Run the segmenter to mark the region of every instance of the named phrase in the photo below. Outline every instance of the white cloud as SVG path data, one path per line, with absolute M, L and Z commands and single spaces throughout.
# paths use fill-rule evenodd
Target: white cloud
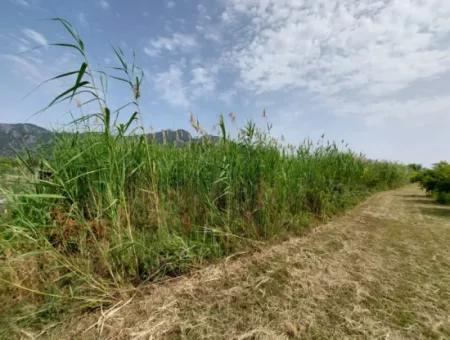
M 88 26 L 87 17 L 86 19 L 86 14 L 84 12 L 80 12 L 79 14 L 78 12 L 78 20 L 82 26 L 86 27 Z
M 30 5 L 28 1 L 24 0 L 10 0 L 12 3 L 23 7 L 30 7 Z
M 48 42 L 44 35 L 34 30 L 27 28 L 26 28 L 22 30 L 22 32 L 26 37 L 39 45 L 48 45 Z
M 172 53 L 178 51 L 187 51 L 197 46 L 197 42 L 194 36 L 186 34 L 180 33 L 175 33 L 168 37 L 159 37 L 151 40 L 148 45 L 144 48 L 144 52 L 148 55 L 153 57 L 159 55 L 163 52 L 170 52 Z
M 215 88 L 216 88 L 215 71 L 214 69 L 207 69 L 203 67 L 197 67 L 191 70 L 192 78 L 190 82 L 192 90 L 193 96 L 200 97 L 210 93 L 214 92 Z
M 108 1 L 104 0 L 99 0 L 98 5 L 99 3 L 99 5 L 102 9 L 107 10 L 110 8 L 110 5 Z
M 29 81 L 36 85 L 42 82 L 45 78 L 40 69 L 36 60 L 29 60 L 21 56 L 6 54 L 1 55 L 1 57 L 13 63 L 15 65 L 12 69 L 18 76 L 23 77 Z
M 188 107 L 193 100 L 204 100 L 209 98 L 216 92 L 216 78 L 218 69 L 214 66 L 209 67 L 197 66 L 185 72 L 186 65 L 183 62 L 171 65 L 168 70 L 156 74 L 154 78 L 154 86 L 161 98 L 173 106 Z M 231 92 L 227 95 L 225 95 L 219 99 L 225 101 L 230 100 L 234 94 Z
M 229 23 L 233 21 L 233 17 L 230 12 L 229 12 L 226 11 L 221 14 L 221 20 L 225 23 Z
M 9 65 L 6 71 L 11 73 L 14 78 L 23 82 L 23 87 L 18 90 L 19 94 L 23 94 L 42 82 L 62 73 L 61 70 L 72 70 L 79 66 L 78 58 L 73 52 L 69 51 L 59 53 L 57 58 L 49 62 L 45 55 L 35 50 L 32 50 L 20 55 L 14 54 L 0 54 L 0 61 L 4 64 Z M 49 98 L 73 85 L 73 79 L 69 78 L 62 78 L 48 83 L 37 92 L 43 91 Z
M 211 18 L 208 14 L 208 11 L 206 7 L 202 4 L 198 4 L 197 7 L 197 9 L 199 17 L 205 19 L 209 21 L 211 20 Z
M 237 17 L 248 22 L 234 37 L 241 42 L 235 46 L 230 54 L 231 63 L 239 70 L 242 83 L 256 93 L 262 94 L 270 92 L 302 89 L 321 96 L 324 100 L 332 103 L 336 112 L 344 111 L 371 116 L 394 116 L 399 112 L 411 112 L 416 100 L 393 101 L 391 97 L 398 91 L 408 92 L 413 83 L 417 87 L 423 81 L 450 71 L 450 2 L 446 0 L 379 0 L 306 0 L 302 1 L 278 0 L 228 0 L 228 7 L 221 17 L 224 21 Z M 449 98 L 433 97 L 426 100 L 429 105 L 450 107 Z M 426 107 L 420 106 L 412 111 L 427 114 Z
M 399 119 L 411 125 L 420 126 L 438 121 L 444 117 L 449 115 L 450 103 L 450 95 L 435 96 L 424 98 L 412 98 L 404 100 L 392 99 L 384 99 L 379 101 L 375 101 L 369 105 L 363 106 L 357 104 L 353 102 L 348 102 L 336 103 L 340 114 L 345 115 L 355 115 L 362 114 L 365 118 L 367 125 L 377 125 L 381 123 L 386 119 L 394 118 Z M 427 115 L 427 120 L 416 120 L 425 114 Z
M 163 99 L 173 106 L 179 106 L 186 107 L 190 104 L 187 98 L 187 90 L 184 85 L 183 76 L 183 72 L 180 67 L 175 65 L 171 65 L 169 70 L 156 74 L 154 78 L 154 85 L 156 89 L 159 93 Z
M 169 1 L 166 3 L 166 7 L 169 9 L 173 8 L 174 6 L 175 8 L 175 2 L 173 1 Z
M 212 25 L 202 26 L 204 25 L 197 24 L 195 27 L 197 31 L 198 32 L 202 35 L 204 39 L 212 41 L 216 43 L 217 43 L 221 42 L 222 38 L 222 32 Z
M 225 90 L 220 92 L 217 97 L 218 97 L 218 99 L 225 103 L 225 104 L 230 106 L 233 102 L 233 100 L 236 96 L 237 95 L 237 91 L 234 89 L 228 89 L 230 90 Z

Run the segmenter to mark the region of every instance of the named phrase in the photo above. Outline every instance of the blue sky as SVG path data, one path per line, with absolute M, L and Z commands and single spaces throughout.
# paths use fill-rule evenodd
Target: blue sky
M 46 105 L 52 97 L 64 88 L 65 83 L 47 84 L 28 97 L 22 98 L 40 82 L 54 75 L 78 68 L 80 62 L 71 51 L 53 47 L 48 44 L 69 40 L 58 24 L 45 19 L 58 16 L 68 19 L 77 27 L 87 46 L 91 65 L 105 70 L 116 65 L 110 45 L 121 47 L 127 53 L 136 52 L 137 62 L 145 71 L 141 102 L 144 126 L 148 131 L 166 128 L 184 128 L 192 131 L 189 122 L 190 111 L 197 116 L 202 126 L 212 132 L 219 113 L 236 112 L 236 122 L 228 122 L 230 129 L 235 130 L 249 119 L 255 120 L 262 128 L 267 123 L 261 114 L 265 108 L 269 120 L 273 125 L 272 133 L 296 144 L 307 138 L 318 139 L 323 133 L 328 139 L 345 140 L 354 149 L 374 158 L 429 164 L 450 157 L 450 2 L 446 0 L 261 0 L 157 1 L 84 0 L 74 1 L 38 0 L 2 0 L 0 4 L 0 102 L 0 122 L 27 122 L 58 129 L 80 113 L 74 105 L 64 105 L 37 115 L 31 115 Z M 109 95 L 111 106 L 126 102 L 128 94 L 125 88 L 111 85 Z

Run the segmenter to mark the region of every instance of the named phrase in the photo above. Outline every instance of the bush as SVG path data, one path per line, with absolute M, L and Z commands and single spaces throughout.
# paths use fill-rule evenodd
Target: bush
M 443 203 L 449 203 L 450 189 L 450 164 L 444 161 L 435 164 L 432 169 L 427 169 L 420 172 L 413 178 L 414 181 L 419 183 L 429 194 L 435 196 L 438 202 Z

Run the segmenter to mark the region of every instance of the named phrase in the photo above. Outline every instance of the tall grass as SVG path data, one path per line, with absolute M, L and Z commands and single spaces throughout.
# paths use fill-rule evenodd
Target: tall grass
M 54 78 L 75 77 L 74 85 L 50 103 L 84 97 L 86 107 L 98 106 L 98 110 L 78 118 L 74 123 L 89 127 L 83 133 L 59 134 L 50 151 L 39 157 L 40 172 L 25 160 L 22 165 L 24 171 L 31 171 L 34 177 L 21 192 L 7 192 L 9 214 L 3 219 L 0 247 L 3 265 L 0 278 L 4 284 L 0 292 L 12 309 L 10 295 L 15 296 L 14 305 L 20 316 L 16 321 L 38 323 L 68 308 L 96 307 L 113 301 L 140 283 L 183 273 L 203 263 L 272 238 L 300 232 L 314 220 L 319 220 L 343 211 L 374 191 L 392 188 L 404 183 L 406 169 L 401 165 L 371 161 L 339 145 L 322 140 L 317 143 L 306 141 L 298 147 L 284 147 L 250 123 L 241 132 L 238 138 L 229 139 L 224 118 L 220 117 L 221 139 L 213 142 L 207 139 L 181 146 L 169 143 L 156 144 L 132 128 L 138 126 L 140 89 L 143 75 L 133 63 L 128 64 L 121 50 L 113 50 L 118 60 L 120 76 L 94 72 L 91 68 L 82 41 L 71 25 L 63 19 L 57 19 L 74 39 L 73 44 L 56 44 L 75 49 L 83 60 L 78 71 L 69 72 Z M 132 100 L 117 111 L 110 109 L 105 99 L 104 85 L 109 77 L 130 85 Z M 131 108 L 131 114 L 119 123 L 118 115 Z M 194 118 L 193 127 L 202 131 Z M 100 124 L 100 128 L 88 129 L 94 124 Z

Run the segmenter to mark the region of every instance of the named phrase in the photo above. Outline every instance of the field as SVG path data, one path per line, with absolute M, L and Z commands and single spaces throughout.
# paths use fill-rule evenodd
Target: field
M 36 326 L 49 321 L 65 312 L 111 305 L 143 283 L 181 274 L 194 269 L 209 261 L 241 251 L 261 247 L 262 242 L 300 233 L 315 222 L 342 212 L 373 192 L 401 185 L 406 180 L 406 169 L 399 165 L 370 161 L 332 144 L 319 145 L 305 144 L 296 149 L 284 149 L 260 137 L 246 136 L 236 141 L 226 139 L 213 143 L 207 141 L 183 146 L 151 144 L 139 137 L 115 136 L 111 134 L 89 134 L 82 136 L 66 135 L 58 139 L 49 159 L 40 158 L 46 178 L 36 176 L 17 192 L 8 192 L 8 213 L 3 219 L 1 246 L 3 266 L 1 279 L 5 284 L 2 289 L 3 304 L 10 305 L 2 319 L 24 326 Z M 33 169 L 32 164 L 24 163 L 22 171 Z
M 48 337 L 56 339 L 74 337 L 116 339 L 128 338 L 139 339 L 200 339 L 339 339 L 346 338 L 445 339 L 450 337 L 450 254 L 448 244 L 450 240 L 450 208 L 435 203 L 414 185 L 377 194 L 347 214 L 315 229 L 303 237 L 290 239 L 252 254 L 239 254 L 187 276 L 144 287 L 131 299 L 125 299 L 110 309 L 78 317 L 54 329 Z
M 59 133 L 46 152 L 20 158 L 14 166 L 15 185 L 3 185 L 2 194 L 7 200 L 7 212 L 1 216 L 0 253 L 0 304 L 0 337 L 48 336 L 69 319 L 87 313 L 106 313 L 99 325 L 102 331 L 107 319 L 125 309 L 125 301 L 136 310 L 135 297 L 159 283 L 159 287 L 172 287 L 172 282 L 182 282 L 179 292 L 196 295 L 195 282 L 184 277 L 212 263 L 219 263 L 197 301 L 188 297 L 174 308 L 170 298 L 158 308 L 168 311 L 167 319 L 159 319 L 161 310 L 149 310 L 147 329 L 129 330 L 144 338 L 156 334 L 161 336 L 216 337 L 210 328 L 225 329 L 225 320 L 238 338 L 271 336 L 271 331 L 282 332 L 278 325 L 265 330 L 264 307 L 275 319 L 284 313 L 287 330 L 296 336 L 304 331 L 288 311 L 305 307 L 294 302 L 311 293 L 320 309 L 339 305 L 338 300 L 329 299 L 327 288 L 335 282 L 340 293 L 333 298 L 345 300 L 358 286 L 346 276 L 346 265 L 358 265 L 359 247 L 375 247 L 370 238 L 393 236 L 391 242 L 398 242 L 406 226 L 396 229 L 389 204 L 399 204 L 391 195 L 384 196 L 390 203 L 374 201 L 375 217 L 366 209 L 360 221 L 363 226 L 373 227 L 370 233 L 361 229 L 357 217 L 341 228 L 323 228 L 306 238 L 295 238 L 334 216 L 341 215 L 374 193 L 400 187 L 409 182 L 410 170 L 404 165 L 371 160 L 353 152 L 342 142 L 306 140 L 298 146 L 284 145 L 270 135 L 270 129 L 261 130 L 251 121 L 233 136 L 228 129 L 234 118 L 218 117 L 219 136 L 211 139 L 195 117 L 191 117 L 192 127 L 202 138 L 191 143 L 156 143 L 145 135 L 140 123 L 141 115 L 139 102 L 143 74 L 133 61 L 128 63 L 121 49 L 113 49 L 118 65 L 113 76 L 91 70 L 84 44 L 72 26 L 64 19 L 54 19 L 62 24 L 74 41 L 63 46 L 76 50 L 81 59 L 79 71 L 62 73 L 54 79 L 74 77 L 71 86 L 50 102 L 49 107 L 61 101 L 74 101 L 87 112 L 73 122 L 70 133 Z M 105 77 L 125 83 L 131 91 L 131 101 L 119 109 L 109 108 L 103 86 Z M 227 269 L 227 262 L 245 252 L 252 254 L 246 259 L 256 259 L 255 265 L 234 263 L 232 271 Z M 385 288 L 375 285 L 376 291 L 358 290 L 357 296 L 377 296 Z M 319 322 L 343 323 L 343 319 L 319 314 Z M 291 253 L 300 271 L 296 272 L 285 260 Z M 361 261 L 384 261 L 374 249 L 372 259 L 365 255 Z M 395 228 L 375 230 L 386 218 Z M 310 293 L 301 278 L 302 274 L 311 275 Z M 330 266 L 321 266 L 321 257 L 332 254 Z M 324 244 L 313 239 L 327 230 Z M 307 256 L 301 249 L 311 240 Z M 215 299 L 212 306 L 202 306 L 209 299 Z M 362 235 L 368 236 L 369 244 L 362 244 Z M 228 314 L 218 316 L 218 311 L 224 308 Z M 74 331 L 86 324 L 72 325 Z M 237 279 L 242 285 L 233 290 Z M 213 290 L 226 295 L 214 296 Z M 195 325 L 194 318 L 205 322 Z M 100 329 L 88 327 L 94 334 Z M 377 220 L 379 214 L 390 215 Z M 378 279 L 386 279 L 384 271 Z M 304 273 L 301 268 L 312 268 Z

